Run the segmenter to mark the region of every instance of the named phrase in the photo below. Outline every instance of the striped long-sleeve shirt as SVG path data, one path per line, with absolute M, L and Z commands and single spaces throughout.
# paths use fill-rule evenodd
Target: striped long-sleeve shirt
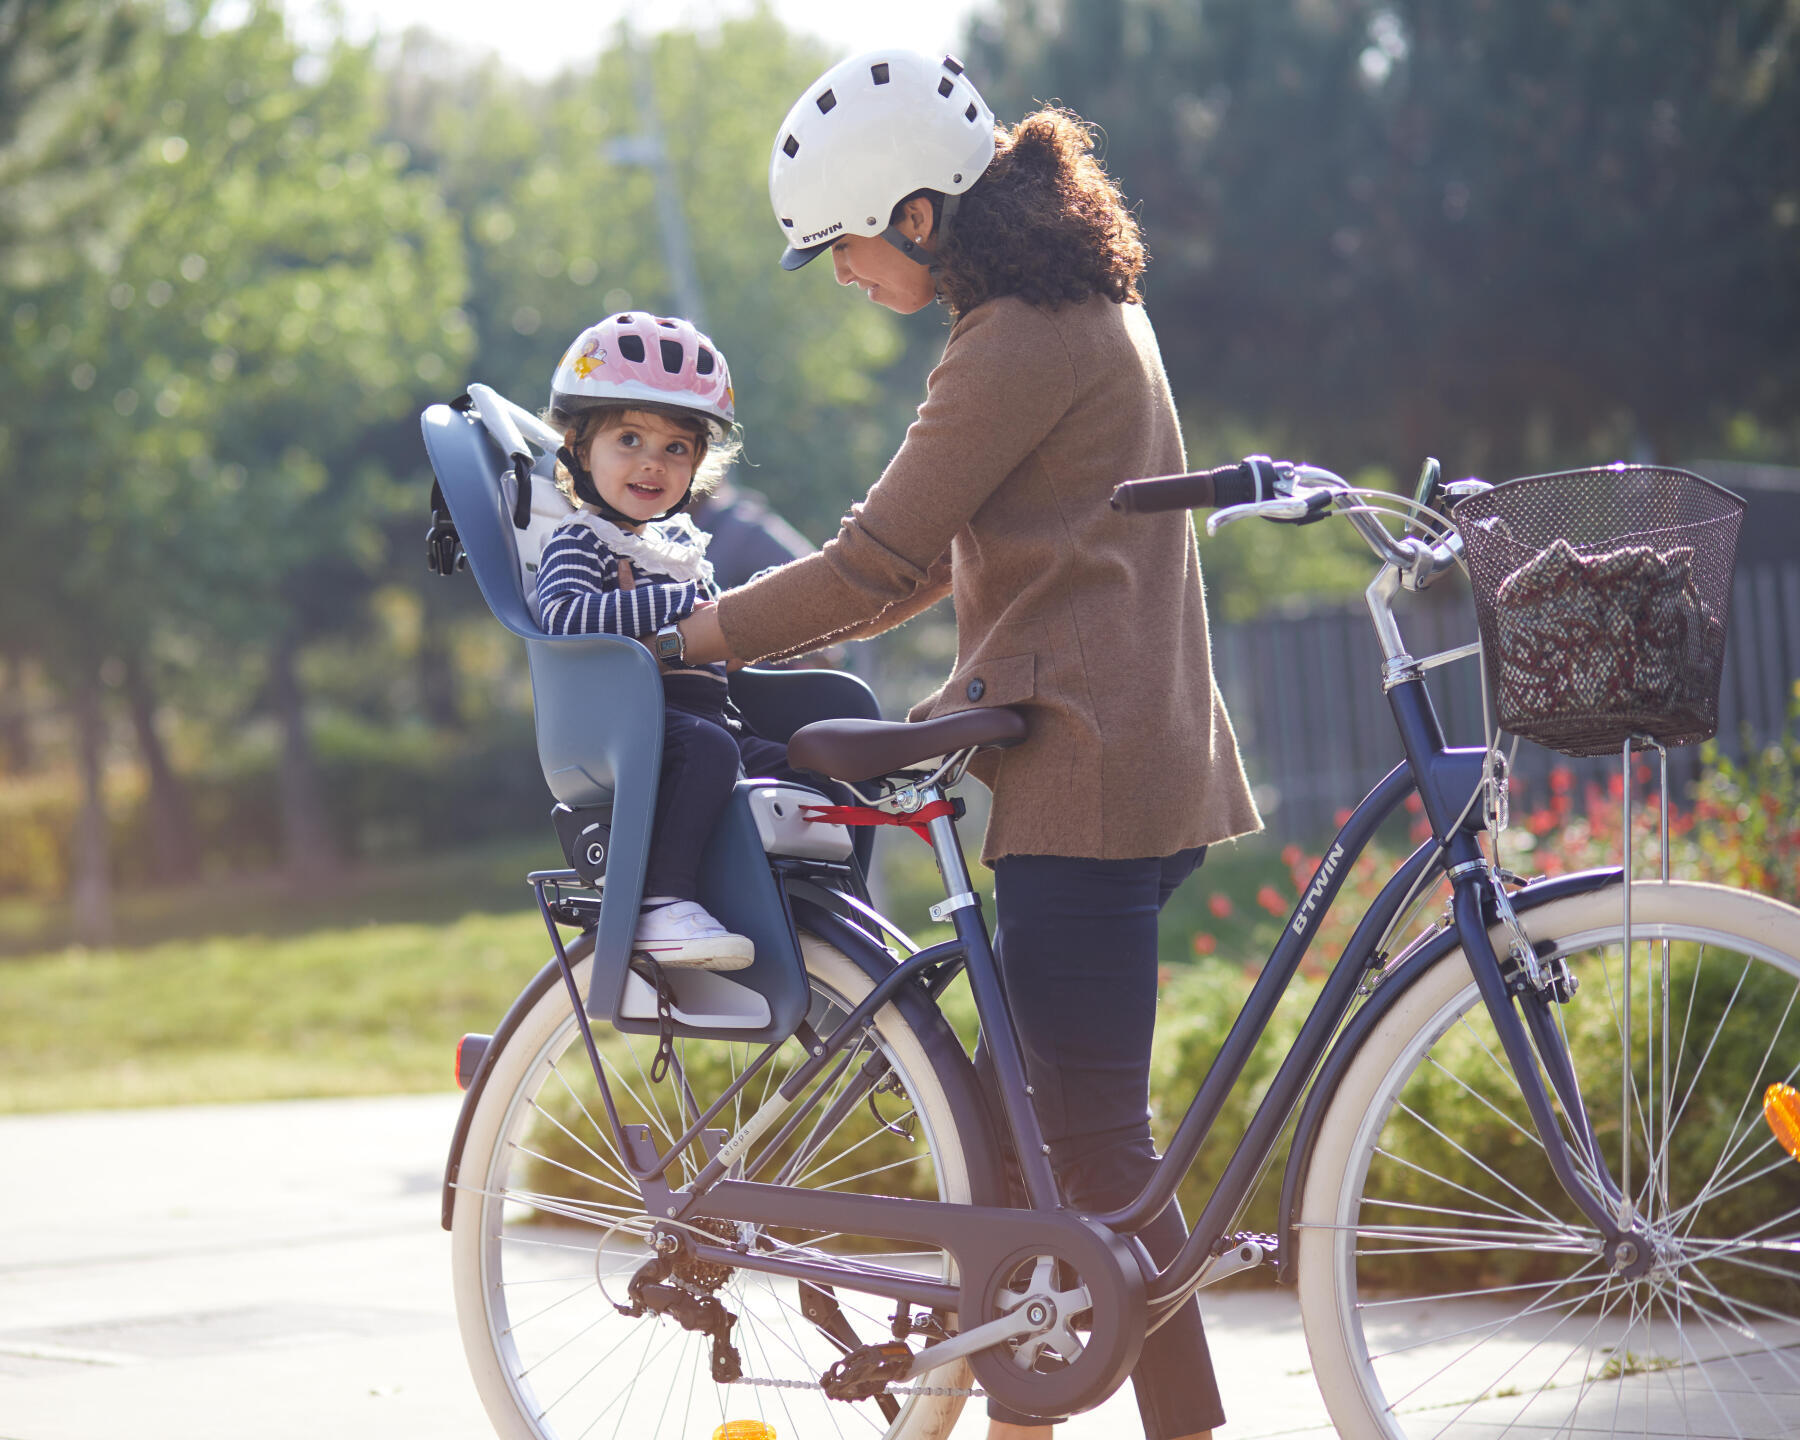
M 559 527 L 545 544 L 540 561 L 536 585 L 543 626 L 549 634 L 604 633 L 632 637 L 647 643 L 657 630 L 690 614 L 701 599 L 716 598 L 717 589 L 699 580 L 678 581 L 633 562 L 634 587 L 621 589 L 618 556 L 586 524 L 570 523 Z M 723 664 L 693 666 L 682 664 L 673 668 L 726 678 Z M 680 530 L 662 531 L 665 538 L 688 544 Z

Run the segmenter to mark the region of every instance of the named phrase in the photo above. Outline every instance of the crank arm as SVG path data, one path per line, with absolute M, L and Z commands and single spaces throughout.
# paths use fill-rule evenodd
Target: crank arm
M 1030 1305 L 1022 1303 L 1015 1311 L 944 1341 L 927 1346 L 916 1354 L 905 1378 L 910 1378 L 959 1360 L 968 1355 L 1006 1341 L 1026 1336 L 1047 1329 L 1047 1325 L 1035 1324 L 1025 1316 Z

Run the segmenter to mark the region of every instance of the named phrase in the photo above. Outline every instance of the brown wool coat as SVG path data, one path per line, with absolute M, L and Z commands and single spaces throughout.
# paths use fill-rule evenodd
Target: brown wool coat
M 747 660 L 779 658 L 883 631 L 953 594 L 958 636 L 958 661 L 943 688 L 913 709 L 912 720 L 977 706 L 1016 705 L 1029 717 L 1029 738 L 1013 750 L 984 752 L 974 770 L 995 792 L 982 858 L 1037 854 L 1117 859 L 1159 856 L 1255 830 L 1259 824 L 1212 668 L 1197 546 L 1187 512 L 1126 516 L 1109 508 L 1110 489 L 1121 480 L 1181 471 L 1185 464 L 1177 419 L 1153 330 L 1141 308 L 1099 298 L 1051 310 L 1005 297 L 977 307 L 956 321 L 914 424 L 885 472 L 823 549 L 724 594 L 718 617 L 733 654 Z

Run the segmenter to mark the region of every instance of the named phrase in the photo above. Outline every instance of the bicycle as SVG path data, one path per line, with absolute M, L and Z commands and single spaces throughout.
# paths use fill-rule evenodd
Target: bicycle
M 805 1013 L 763 1044 L 687 1027 L 650 976 L 629 1016 L 593 965 L 602 883 L 573 869 L 531 876 L 555 953 L 491 1038 L 479 1037 L 444 1194 L 463 1337 L 489 1417 L 506 1437 L 691 1436 L 725 1419 L 764 1417 L 786 1438 L 850 1432 L 929 1440 L 948 1433 L 968 1395 L 983 1392 L 1026 1414 L 1064 1415 L 1095 1406 L 1127 1377 L 1147 1329 L 1200 1288 L 1265 1262 L 1295 1285 L 1319 1388 L 1341 1434 L 1391 1437 L 1574 1431 L 1776 1436 L 1800 1433 L 1800 1172 L 1764 1124 L 1758 1098 L 1800 1068 L 1800 911 L 1743 891 L 1605 869 L 1525 881 L 1482 852 L 1479 834 L 1502 824 L 1505 784 L 1496 746 L 1446 746 L 1423 672 L 1476 646 L 1418 659 L 1407 653 L 1393 604 L 1459 565 L 1463 537 L 1432 514 L 1441 490 L 1432 472 L 1412 501 L 1356 488 L 1327 471 L 1254 457 L 1237 466 L 1121 485 L 1119 509 L 1221 507 L 1211 520 L 1348 518 L 1382 563 L 1367 593 L 1403 758 L 1354 810 L 1324 854 L 1144 1193 L 1110 1215 L 1062 1210 L 956 829 L 954 787 L 976 749 L 1022 738 L 1023 717 L 1006 709 L 973 710 L 914 725 L 825 720 L 793 735 L 793 762 L 859 786 L 873 813 L 915 826 L 935 851 L 954 939 L 921 948 L 872 907 L 849 849 L 768 857 L 806 981 Z M 1432 830 L 1364 912 L 1175 1262 L 1159 1271 L 1129 1237 L 1173 1197 L 1357 858 L 1386 818 L 1415 793 Z M 937 1002 L 965 974 L 999 1075 L 997 1099 L 1030 1208 L 1007 1208 L 1007 1174 L 968 1056 Z M 1275 1235 L 1232 1229 L 1291 1121 Z M 1435 924 L 1399 944 L 1420 897 L 1447 879 L 1452 897 Z M 1446 1095 L 1484 1122 L 1457 1134 L 1433 1116 Z M 1397 505 L 1408 524 L 1397 538 L 1380 519 Z

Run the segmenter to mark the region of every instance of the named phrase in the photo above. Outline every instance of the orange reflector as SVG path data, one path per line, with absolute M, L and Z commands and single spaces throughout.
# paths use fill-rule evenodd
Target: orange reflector
M 1763 1111 L 1766 1122 L 1777 1140 L 1791 1156 L 1800 1161 L 1800 1091 L 1785 1083 L 1777 1083 L 1769 1086 L 1764 1096 Z
M 713 1433 L 712 1440 L 776 1440 L 777 1433 L 774 1427 L 761 1420 L 745 1419 L 724 1422 Z

